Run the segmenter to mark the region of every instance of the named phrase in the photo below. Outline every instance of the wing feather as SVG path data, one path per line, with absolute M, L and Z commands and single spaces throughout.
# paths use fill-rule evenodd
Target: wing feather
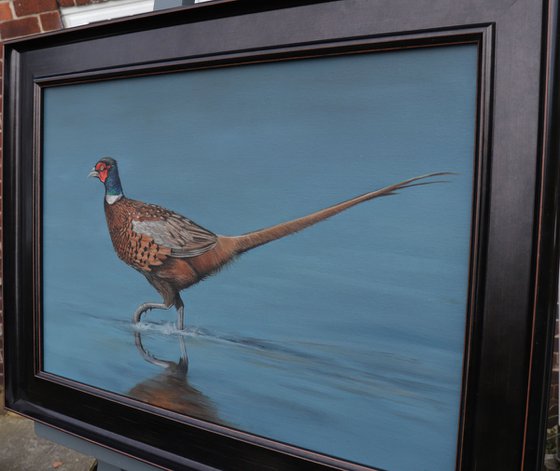
M 132 220 L 132 230 L 138 234 L 147 236 L 154 240 L 158 245 L 171 249 L 170 256 L 180 258 L 185 258 L 194 257 L 202 254 L 213 248 L 216 244 L 217 240 L 217 236 L 213 233 L 190 220 L 176 213 L 165 210 L 161 213 L 162 208 L 159 208 L 158 215 L 152 218 L 146 215 Z

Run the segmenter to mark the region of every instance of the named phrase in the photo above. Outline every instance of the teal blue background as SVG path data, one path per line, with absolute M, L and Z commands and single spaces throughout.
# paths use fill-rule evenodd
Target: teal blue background
M 175 361 L 179 358 L 178 336 L 185 336 L 190 360 L 188 382 L 213 409 L 214 420 L 242 430 L 356 462 L 391 470 L 448 470 L 454 467 L 458 424 L 468 279 L 476 98 L 477 47 L 466 45 L 243 66 L 49 88 L 44 92 L 44 225 L 43 230 L 44 370 L 119 394 L 136 395 L 135 386 L 151 381 L 162 385 L 162 368 L 144 361 L 135 347 L 131 317 L 138 303 L 160 299 L 143 277 L 116 258 L 105 224 L 102 184 L 86 177 L 98 158 L 109 155 L 118 160 L 126 196 L 173 209 L 216 233 L 235 235 L 301 216 L 348 198 L 413 176 L 440 171 L 457 172 L 446 183 L 406 189 L 394 196 L 365 203 L 305 231 L 247 253 L 222 272 L 183 293 L 188 329 L 183 334 L 174 331 L 175 312 L 150 313 L 141 327 L 143 343 L 153 355 Z

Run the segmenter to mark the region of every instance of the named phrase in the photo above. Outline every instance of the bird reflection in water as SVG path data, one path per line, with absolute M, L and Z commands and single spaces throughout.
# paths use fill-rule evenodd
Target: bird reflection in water
M 141 332 L 135 330 L 134 335 L 136 347 L 145 361 L 163 368 L 163 372 L 136 385 L 127 393 L 130 396 L 152 405 L 200 419 L 216 423 L 223 423 L 210 399 L 198 390 L 190 385 L 187 378 L 188 366 L 188 358 L 185 338 L 177 335 L 181 354 L 178 362 L 157 358 L 146 350 L 142 342 Z

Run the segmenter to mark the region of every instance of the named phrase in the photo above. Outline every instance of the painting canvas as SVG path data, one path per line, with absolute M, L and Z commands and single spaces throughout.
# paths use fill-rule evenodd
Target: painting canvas
M 467 304 L 472 210 L 478 51 L 474 44 L 265 63 L 50 87 L 43 90 L 43 309 L 43 368 L 46 372 L 188 416 L 368 466 L 394 470 L 448 470 L 455 464 Z

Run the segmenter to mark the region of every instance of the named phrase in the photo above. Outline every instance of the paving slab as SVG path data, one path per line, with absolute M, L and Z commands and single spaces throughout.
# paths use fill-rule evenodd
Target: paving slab
M 94 469 L 95 460 L 69 449 L 44 439 L 39 438 L 34 434 L 33 421 L 3 410 L 3 391 L 0 386 L 0 471 L 89 471 Z

